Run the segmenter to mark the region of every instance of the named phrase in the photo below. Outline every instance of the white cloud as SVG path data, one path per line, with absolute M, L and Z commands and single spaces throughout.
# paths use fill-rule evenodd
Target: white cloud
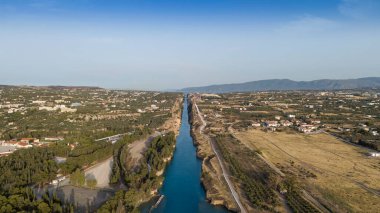
M 346 16 L 357 19 L 369 19 L 380 15 L 380 0 L 342 0 L 341 4 L 338 7 L 340 13 Z

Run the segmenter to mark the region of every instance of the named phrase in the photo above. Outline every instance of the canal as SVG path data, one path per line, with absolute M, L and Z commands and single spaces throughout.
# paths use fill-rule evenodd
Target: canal
M 196 148 L 193 144 L 193 140 L 190 134 L 190 128 L 187 104 L 187 98 L 185 98 L 183 108 L 181 128 L 177 138 L 176 149 L 172 160 L 165 170 L 165 179 L 162 187 L 160 190 L 160 194 L 164 195 L 164 199 L 160 203 L 152 212 L 157 213 L 188 213 L 186 212 L 193 213 L 197 212 L 206 213 L 225 213 L 229 212 L 225 208 L 218 206 L 213 206 L 206 201 L 206 197 L 204 189 L 201 184 L 200 180 L 201 176 L 201 160 L 196 157 Z

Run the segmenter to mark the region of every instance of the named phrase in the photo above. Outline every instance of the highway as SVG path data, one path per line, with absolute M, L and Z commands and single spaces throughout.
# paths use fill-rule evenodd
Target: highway
M 220 165 L 222 170 L 222 174 L 225 179 L 227 183 L 231 193 L 234 198 L 235 201 L 239 207 L 241 213 L 245 213 L 247 212 L 240 200 L 238 193 L 235 190 L 231 181 L 230 180 L 228 172 L 224 166 L 222 159 L 216 149 L 211 139 L 209 139 L 209 142 L 212 149 L 214 153 L 217 157 L 219 164 Z M 196 103 L 194 101 L 194 106 L 196 107 L 197 113 L 202 122 L 202 126 L 200 128 L 200 133 L 203 134 L 203 131 L 207 124 L 202 115 Z

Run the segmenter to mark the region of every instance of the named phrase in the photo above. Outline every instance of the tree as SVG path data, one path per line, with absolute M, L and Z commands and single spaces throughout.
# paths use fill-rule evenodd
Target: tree
M 38 206 L 38 208 L 39 212 L 46 213 L 52 212 L 51 211 L 51 209 L 48 204 L 47 204 L 43 202 L 41 202 Z
M 83 172 L 79 169 L 77 168 L 75 172 L 71 174 L 70 179 L 70 184 L 77 186 L 84 186 L 86 181 L 85 180 L 85 176 L 84 172 Z
M 97 184 L 97 180 L 95 179 L 87 179 L 86 182 L 87 186 L 91 188 L 95 188 Z

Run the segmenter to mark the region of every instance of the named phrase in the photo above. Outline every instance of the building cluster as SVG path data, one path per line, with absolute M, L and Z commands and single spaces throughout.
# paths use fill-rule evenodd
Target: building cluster
M 303 133 L 307 134 L 323 132 L 333 135 L 345 141 L 359 144 L 375 150 L 380 150 L 380 89 L 368 89 L 366 90 L 318 91 L 277 91 L 245 93 L 234 93 L 215 95 L 207 95 L 199 94 L 196 96 L 198 100 L 197 102 L 206 118 L 211 121 L 209 127 L 214 133 L 218 129 L 227 130 L 231 125 L 235 128 L 264 128 L 271 131 L 281 131 L 287 128 Z
M 275 131 L 279 128 L 284 127 L 288 127 L 293 128 L 303 133 L 308 133 L 308 134 L 316 132 L 320 129 L 321 125 L 320 126 L 320 121 L 316 120 L 312 120 L 307 123 L 299 119 L 296 119 L 295 115 L 289 114 L 287 119 L 284 119 L 280 116 L 275 116 L 275 120 L 267 120 L 259 122 L 255 121 L 252 122 L 252 127 L 264 127 L 269 130 L 274 131 Z
M 10 154 L 19 149 L 25 149 L 33 147 L 45 147 L 49 146 L 52 142 L 62 141 L 65 139 L 61 137 L 46 137 L 42 140 L 37 138 L 24 138 L 8 140 L 1 140 L 0 143 L 0 156 L 5 156 Z
M 46 106 L 42 106 L 38 108 L 39 110 L 54 111 L 58 111 L 58 110 L 63 113 L 73 113 L 77 111 L 77 109 L 73 108 L 66 107 L 66 105 L 65 105 L 59 104 L 61 105 L 56 105 L 52 107 Z
M 5 156 L 14 152 L 15 150 L 20 149 L 24 149 L 34 147 L 39 147 L 48 146 L 48 143 L 46 142 L 40 142 L 40 140 L 35 138 L 23 138 L 19 139 L 15 139 L 7 141 L 3 140 L 4 141 L 0 141 L 0 156 Z

